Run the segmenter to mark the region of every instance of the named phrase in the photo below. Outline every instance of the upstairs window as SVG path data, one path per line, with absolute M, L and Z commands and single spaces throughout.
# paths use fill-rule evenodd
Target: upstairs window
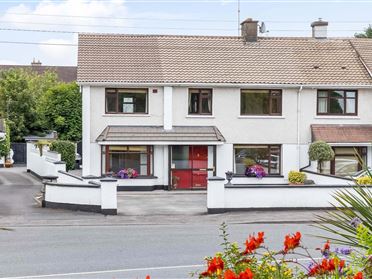
M 211 115 L 212 113 L 212 90 L 210 89 L 189 89 L 189 108 L 188 110 L 189 114 L 204 115 Z
M 317 115 L 357 115 L 357 91 L 351 90 L 318 90 L 317 97 Z
M 148 114 L 148 89 L 140 89 L 134 88 L 132 89 L 106 89 L 106 104 L 105 113 L 112 113 L 135 114 L 135 113 L 142 114 Z
M 241 92 L 241 115 L 282 115 L 282 90 L 252 90 L 242 89 Z

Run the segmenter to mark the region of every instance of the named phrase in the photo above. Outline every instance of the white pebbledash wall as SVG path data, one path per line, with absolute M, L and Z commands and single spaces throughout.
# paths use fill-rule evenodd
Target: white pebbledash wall
M 308 147 L 311 142 L 310 124 L 372 124 L 372 110 L 368 107 L 372 102 L 372 89 L 358 89 L 358 116 L 316 116 L 317 89 L 296 87 L 282 88 L 282 116 L 240 116 L 240 87 L 213 87 L 212 116 L 188 116 L 188 87 L 184 86 L 169 87 L 138 85 L 138 87 L 149 87 L 149 110 L 147 115 L 119 115 L 105 114 L 105 87 L 95 86 L 83 86 L 83 149 L 89 152 L 83 152 L 83 175 L 101 175 L 101 149 L 95 140 L 107 125 L 152 125 L 168 127 L 173 125 L 194 126 L 212 125 L 217 127 L 226 139 L 226 144 L 217 147 L 217 176 L 224 176 L 225 171 L 233 171 L 233 144 L 280 144 L 282 148 L 282 174 L 285 178 L 280 180 L 284 183 L 289 171 L 298 169 L 307 166 L 309 162 L 307 154 Z M 168 152 L 163 146 L 155 146 L 154 174 L 158 179 L 152 183 L 167 184 Z M 372 149 L 369 143 L 368 153 L 369 163 L 372 166 Z M 267 178 L 261 181 L 267 183 L 265 180 L 276 181 L 276 179 Z M 250 179 L 252 183 L 257 183 L 257 179 Z M 156 93 L 152 93 L 152 89 L 157 89 Z M 124 84 L 120 87 L 129 87 Z M 212 88 L 207 86 L 203 88 Z

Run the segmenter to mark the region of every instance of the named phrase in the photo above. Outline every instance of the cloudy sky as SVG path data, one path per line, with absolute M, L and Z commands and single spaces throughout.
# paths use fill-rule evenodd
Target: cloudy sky
M 76 65 L 77 32 L 153 34 L 234 35 L 238 34 L 238 7 L 237 0 L 59 0 L 0 0 L 0 64 L 29 64 L 34 58 L 46 65 Z M 311 32 L 310 23 L 319 18 L 329 21 L 329 35 L 339 37 L 353 36 L 355 32 L 360 32 L 372 22 L 372 0 L 240 0 L 240 20 L 250 17 L 265 22 L 268 32 L 264 36 L 310 36 Z

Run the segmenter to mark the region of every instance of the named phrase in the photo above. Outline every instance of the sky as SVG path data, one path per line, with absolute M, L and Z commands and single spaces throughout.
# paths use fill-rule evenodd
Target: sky
M 265 23 L 267 32 L 262 36 L 311 36 L 310 23 L 320 18 L 329 22 L 328 33 L 330 37 L 349 37 L 358 32 L 362 32 L 372 21 L 372 0 L 240 0 L 240 16 L 238 16 L 238 0 L 22 0 L 0 0 L 0 64 L 30 64 L 34 59 L 40 61 L 44 65 L 77 65 L 77 32 L 140 34 L 177 34 L 200 35 L 238 35 L 238 23 L 249 17 Z

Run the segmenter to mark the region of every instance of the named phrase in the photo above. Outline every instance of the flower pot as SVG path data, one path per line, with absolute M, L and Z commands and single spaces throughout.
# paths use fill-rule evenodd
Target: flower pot
M 301 186 L 306 184 L 303 183 L 291 183 L 290 181 L 289 185 L 292 186 Z
M 10 161 L 6 161 L 4 164 L 4 167 L 7 168 L 11 168 L 13 165 Z

